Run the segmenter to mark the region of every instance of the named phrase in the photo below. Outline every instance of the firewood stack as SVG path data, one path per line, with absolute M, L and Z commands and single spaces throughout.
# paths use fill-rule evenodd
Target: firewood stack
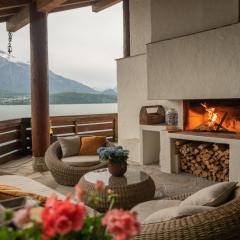
M 177 140 L 176 145 L 179 156 L 181 172 L 182 171 L 193 174 L 193 175 L 206 178 L 210 180 L 222 182 L 223 181 L 229 181 L 229 146 L 225 144 L 207 143 L 190 141 Z

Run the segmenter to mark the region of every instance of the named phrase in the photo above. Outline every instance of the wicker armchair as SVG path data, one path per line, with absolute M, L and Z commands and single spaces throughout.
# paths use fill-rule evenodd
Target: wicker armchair
M 93 171 L 99 169 L 104 168 L 107 166 L 107 162 L 101 162 L 98 164 L 93 166 L 85 167 L 81 167 L 71 166 L 66 164 L 61 161 L 62 153 L 60 145 L 58 141 L 56 141 L 56 142 L 49 146 L 49 147 L 45 155 L 45 161 L 47 166 L 49 170 L 53 176 L 56 182 L 62 185 L 69 186 L 73 186 L 77 184 L 82 176 L 86 173 L 90 171 Z M 112 143 L 108 142 L 107 145 L 112 145 Z
M 229 202 L 221 206 L 209 211 L 187 217 L 182 218 L 154 224 L 149 224 L 141 225 L 141 232 L 138 236 L 133 239 L 138 240 L 194 240 L 240 240 L 240 187 L 238 187 L 235 192 L 233 199 Z M 170 199 L 177 199 L 182 200 L 192 194 L 185 194 L 178 197 L 172 198 Z

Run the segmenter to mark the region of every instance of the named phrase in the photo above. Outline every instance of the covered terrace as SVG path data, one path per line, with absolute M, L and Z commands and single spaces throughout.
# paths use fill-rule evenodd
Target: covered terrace
M 1 127 L 1 133 L 8 132 L 8 130 L 15 130 L 17 131 L 2 135 L 0 143 L 5 143 L 11 140 L 19 140 L 18 142 L 5 145 L 0 153 L 4 156 L 0 160 L 1 164 L 17 157 L 20 152 L 12 151 L 21 149 L 20 154 L 29 154 L 29 149 L 32 153 L 33 159 L 33 167 L 35 171 L 39 171 L 46 170 L 44 159 L 44 155 L 50 143 L 49 122 L 50 122 L 49 109 L 49 86 L 48 47 L 48 15 L 56 12 L 85 7 L 91 7 L 92 11 L 97 13 L 122 1 L 120 0 L 8 0 L 10 1 L 0 0 L 0 22 L 6 22 L 6 30 L 9 32 L 15 32 L 28 24 L 30 25 L 31 63 L 31 105 L 32 119 L 20 119 L 13 121 L 2 122 Z M 88 130 L 101 130 L 110 129 L 110 131 L 105 131 L 103 134 L 114 139 L 117 137 L 117 115 L 102 115 L 98 116 L 78 116 L 61 119 L 52 119 L 53 123 L 59 125 L 59 121 L 74 125 L 67 129 L 56 129 L 55 133 L 77 133 Z M 123 0 L 124 38 L 124 49 L 123 53 L 124 57 L 129 56 L 130 52 L 129 12 L 129 0 Z M 106 125 L 101 125 L 89 127 L 82 129 L 78 125 L 82 120 L 83 122 L 90 118 L 96 123 L 107 121 Z M 8 156 L 4 154 L 11 152 Z

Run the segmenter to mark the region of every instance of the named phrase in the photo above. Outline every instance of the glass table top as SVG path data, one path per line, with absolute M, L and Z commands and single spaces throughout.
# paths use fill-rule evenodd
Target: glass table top
M 128 169 L 124 176 L 122 177 L 115 177 L 110 174 L 112 173 L 109 173 L 108 169 L 101 169 L 90 172 L 84 175 L 84 179 L 88 182 L 95 184 L 97 180 L 102 180 L 106 187 L 107 186 L 126 186 L 141 183 L 141 182 L 145 182 L 149 177 L 145 172 L 137 170 L 133 168 L 128 168 Z

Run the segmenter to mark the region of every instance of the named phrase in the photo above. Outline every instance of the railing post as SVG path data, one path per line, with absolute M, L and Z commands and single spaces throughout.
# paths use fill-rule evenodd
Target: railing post
M 113 119 L 113 141 L 116 142 L 117 142 L 118 138 L 118 119 L 116 115 Z
M 21 149 L 21 154 L 24 155 L 28 154 L 27 149 L 27 131 L 28 123 L 28 119 L 24 118 L 22 119 L 21 120 L 20 133 L 21 145 L 22 151 Z
M 78 120 L 74 121 L 75 130 L 75 134 L 78 135 L 78 121 L 76 121 Z

